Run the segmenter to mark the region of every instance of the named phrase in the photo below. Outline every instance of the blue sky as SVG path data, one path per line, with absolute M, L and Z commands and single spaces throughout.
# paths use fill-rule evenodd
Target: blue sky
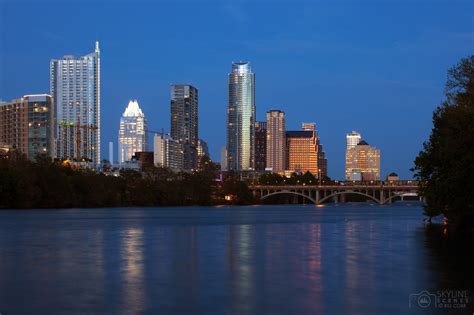
M 220 160 L 220 146 L 225 145 L 227 90 L 227 77 L 232 61 L 249 60 L 256 75 L 256 95 L 257 119 L 264 119 L 266 110 L 277 108 L 286 112 L 288 130 L 300 129 L 300 122 L 316 122 L 328 160 L 330 177 L 343 178 L 344 168 L 345 134 L 353 130 L 360 131 L 367 142 L 381 149 L 382 177 L 393 170 L 405 178 L 411 177 L 409 170 L 416 155 L 430 132 L 432 111 L 442 101 L 447 69 L 474 51 L 474 5 L 472 1 L 280 1 L 185 1 L 152 3 L 147 1 L 99 1 L 31 2 L 7 0 L 0 2 L 0 99 L 9 100 L 27 94 L 49 92 L 49 60 L 68 54 L 82 55 L 93 51 L 95 39 L 100 40 L 102 71 L 102 153 L 107 158 L 109 141 L 114 141 L 116 147 L 119 119 L 129 99 L 136 98 L 148 119 L 150 130 L 169 130 L 169 89 L 171 83 L 190 83 L 199 88 L 199 136 L 208 142 L 213 160 Z

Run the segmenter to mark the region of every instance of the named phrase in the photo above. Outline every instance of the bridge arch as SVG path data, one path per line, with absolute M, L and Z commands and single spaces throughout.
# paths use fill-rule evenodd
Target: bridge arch
M 284 194 L 291 194 L 301 196 L 309 200 L 315 204 L 319 203 L 314 199 L 309 196 L 302 193 L 286 190 L 282 190 L 280 191 L 276 191 L 260 197 L 261 200 L 267 199 L 267 198 L 275 195 Z
M 338 195 L 343 195 L 343 194 L 347 195 L 350 194 L 354 194 L 361 195 L 367 197 L 372 200 L 380 204 L 383 204 L 380 200 L 368 194 L 354 191 L 340 191 L 342 192 L 337 192 L 324 197 L 325 198 L 321 198 L 318 203 L 322 203 Z
M 390 203 L 394 198 L 398 197 L 401 197 L 416 196 L 414 195 L 419 196 L 419 194 L 415 193 L 407 192 L 404 192 L 400 193 L 393 193 L 393 195 L 385 199 L 383 203 L 381 204 Z

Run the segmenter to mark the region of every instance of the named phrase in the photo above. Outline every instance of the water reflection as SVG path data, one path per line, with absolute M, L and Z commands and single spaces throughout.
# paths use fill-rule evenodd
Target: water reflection
M 31 212 L 8 211 L 0 212 L 0 313 L 10 314 L 39 312 L 53 314 L 78 313 L 239 314 L 333 314 L 340 313 L 361 314 L 376 313 L 380 314 L 423 313 L 423 309 L 408 309 L 408 295 L 423 289 L 434 290 L 449 287 L 468 290 L 474 282 L 471 267 L 474 260 L 458 263 L 462 257 L 436 237 L 426 232 L 419 215 L 421 207 L 394 204 L 388 207 L 359 205 L 326 205 L 322 208 L 297 206 L 276 206 L 229 208 L 205 208 L 82 210 Z M 24 296 L 30 297 L 28 303 L 22 303 Z

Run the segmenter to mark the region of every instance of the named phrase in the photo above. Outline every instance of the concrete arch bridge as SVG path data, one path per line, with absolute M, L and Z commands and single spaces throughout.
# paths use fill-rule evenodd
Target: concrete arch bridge
M 285 195 L 302 196 L 307 201 L 317 204 L 321 204 L 328 201 L 341 202 L 345 202 L 347 195 L 361 195 L 379 204 L 389 204 L 396 198 L 404 199 L 404 197 L 418 197 L 418 185 L 350 185 L 352 186 L 338 185 L 329 186 L 321 185 L 254 185 L 249 187 L 255 197 L 261 200 L 264 200 L 272 196 L 279 195 Z

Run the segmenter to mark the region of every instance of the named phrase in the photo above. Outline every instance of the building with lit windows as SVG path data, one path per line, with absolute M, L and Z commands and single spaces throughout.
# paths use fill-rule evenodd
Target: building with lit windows
M 346 150 L 353 148 L 361 141 L 361 134 L 356 131 L 352 131 L 351 133 L 347 134 L 346 135 L 346 141 L 347 143 Z
M 257 121 L 255 124 L 255 171 L 265 171 L 266 167 L 267 145 L 267 121 Z
M 318 178 L 323 178 L 327 176 L 327 161 L 315 127 L 314 123 L 309 124 L 305 123 L 301 126 L 303 130 L 297 131 L 286 131 L 286 167 L 287 171 L 294 172 L 304 173 L 308 171 Z
M 54 157 L 53 143 L 54 125 L 53 100 L 51 96 L 46 94 L 41 94 L 37 95 L 26 95 L 20 98 L 7 102 L 0 103 L 0 146 L 7 147 L 12 150 L 17 150 L 26 155 L 30 160 L 40 156 L 45 157 Z
M 201 139 L 199 139 L 198 142 L 197 152 L 199 160 L 200 161 L 202 157 L 206 156 L 210 158 L 210 155 L 208 147 L 207 142 Z
M 285 171 L 286 154 L 285 126 L 285 113 L 279 110 L 271 110 L 267 112 L 267 139 L 266 152 L 267 150 L 266 159 L 266 169 L 276 173 L 280 173 Z
M 254 170 L 255 166 L 255 115 L 256 111 L 255 102 L 255 75 L 251 70 L 250 62 L 233 62 L 231 72 L 228 76 L 228 96 L 227 119 L 227 166 L 228 170 L 241 171 Z
M 361 140 L 356 146 L 346 150 L 346 163 L 345 176 L 346 180 L 365 181 L 380 180 L 380 150 L 371 146 L 365 141 Z
M 96 42 L 95 51 L 82 57 L 68 55 L 56 60 L 51 60 L 50 67 L 50 82 L 51 94 L 55 103 L 55 111 L 54 115 L 56 123 L 55 135 L 56 149 L 56 156 L 61 159 L 69 159 L 79 161 L 90 161 L 96 165 L 100 163 L 100 58 L 99 43 Z
M 153 148 L 154 156 L 153 161 L 155 166 L 160 167 L 164 167 L 169 168 L 174 171 L 181 171 L 183 168 L 183 151 L 182 144 L 177 140 L 173 139 L 170 135 L 162 133 L 163 134 L 155 134 L 153 144 L 154 142 L 154 150 Z
M 198 109 L 198 89 L 188 84 L 176 84 L 171 86 L 171 136 L 172 138 L 181 142 L 183 146 L 183 165 L 184 169 L 189 170 L 196 169 L 198 164 Z
M 135 100 L 130 100 L 120 120 L 119 134 L 118 139 L 118 159 L 120 164 L 131 160 L 135 152 L 139 152 L 148 151 L 148 144 L 149 142 L 147 128 L 147 122 L 144 114 L 140 108 L 138 102 Z

